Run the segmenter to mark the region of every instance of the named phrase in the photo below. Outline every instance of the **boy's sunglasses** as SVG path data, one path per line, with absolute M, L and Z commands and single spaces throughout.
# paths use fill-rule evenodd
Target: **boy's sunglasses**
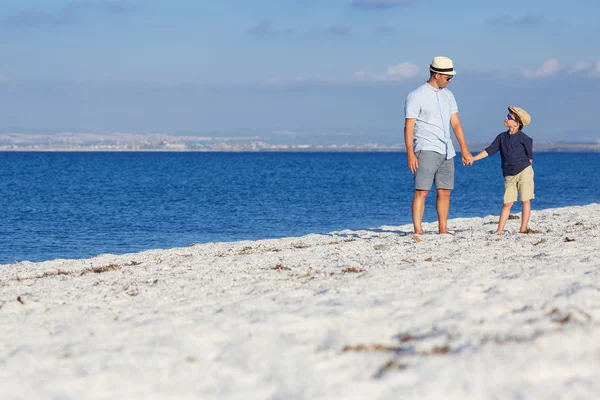
M 515 118 L 514 118 L 509 114 L 507 114 L 506 118 L 513 121 L 516 121 Z

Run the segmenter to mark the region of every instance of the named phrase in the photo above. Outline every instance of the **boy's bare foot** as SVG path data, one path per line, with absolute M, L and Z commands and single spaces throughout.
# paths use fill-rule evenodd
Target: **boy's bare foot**
M 417 234 L 424 234 L 424 231 L 421 229 L 415 229 L 414 233 Z
M 454 236 L 456 234 L 452 231 L 447 230 L 445 231 L 440 231 L 439 234 L 443 234 L 450 235 Z
M 504 233 L 501 231 L 497 231 L 493 233 L 497 235 L 501 235 Z

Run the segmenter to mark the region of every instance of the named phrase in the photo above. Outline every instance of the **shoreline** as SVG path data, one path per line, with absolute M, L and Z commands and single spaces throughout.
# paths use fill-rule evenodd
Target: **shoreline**
M 518 235 L 519 221 L 507 221 L 508 235 L 489 235 L 497 216 L 450 219 L 455 236 L 432 234 L 412 235 L 412 225 L 388 226 L 367 230 L 344 230 L 327 234 L 255 241 L 217 242 L 179 248 L 118 255 L 105 254 L 88 259 L 5 264 L 0 270 L 0 395 L 2 399 L 65 397 L 85 399 L 114 397 L 140 398 L 351 398 L 431 398 L 460 399 L 513 398 L 596 397 L 600 388 L 600 348 L 600 204 L 532 211 L 530 226 L 538 232 Z M 436 230 L 436 222 L 423 224 L 428 232 Z

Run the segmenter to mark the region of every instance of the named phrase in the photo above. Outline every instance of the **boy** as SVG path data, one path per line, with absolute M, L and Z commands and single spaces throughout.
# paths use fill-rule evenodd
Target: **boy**
M 496 234 L 502 234 L 506 223 L 509 217 L 511 208 L 519 195 L 522 205 L 522 218 L 520 232 L 527 234 L 531 208 L 529 200 L 534 199 L 534 173 L 531 165 L 533 160 L 532 139 L 520 130 L 531 122 L 531 116 L 523 109 L 513 106 L 508 106 L 509 112 L 504 121 L 504 125 L 509 130 L 498 135 L 491 145 L 474 157 L 473 161 L 477 161 L 500 151 L 503 175 L 505 179 L 504 202 L 500 215 L 498 227 Z

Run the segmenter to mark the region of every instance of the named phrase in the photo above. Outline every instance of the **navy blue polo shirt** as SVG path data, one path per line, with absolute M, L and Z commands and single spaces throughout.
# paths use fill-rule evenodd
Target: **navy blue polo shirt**
M 520 130 L 512 135 L 507 131 L 502 133 L 497 136 L 490 146 L 484 150 L 491 156 L 499 151 L 501 156 L 501 161 L 503 176 L 513 176 L 522 171 L 531 164 L 529 160 L 533 160 L 532 139 Z

